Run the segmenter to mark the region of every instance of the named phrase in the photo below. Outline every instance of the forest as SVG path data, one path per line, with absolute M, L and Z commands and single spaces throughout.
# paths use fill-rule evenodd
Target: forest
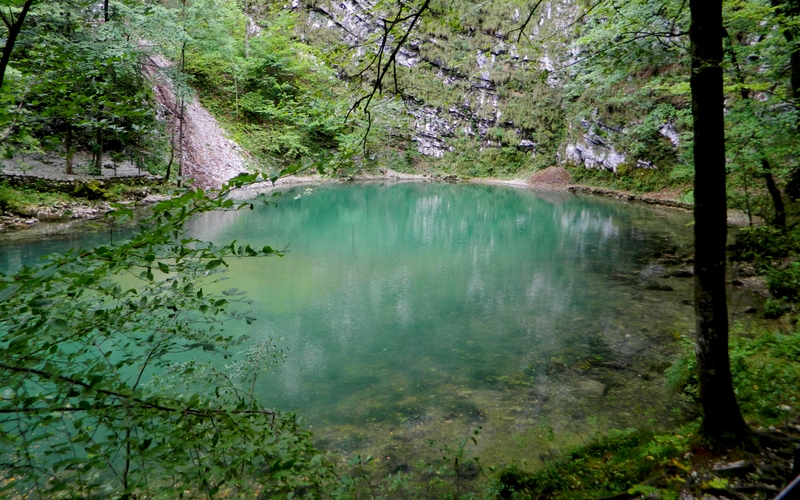
M 800 473 L 800 333 L 797 328 L 800 297 L 800 140 L 800 3 L 796 0 L 655 1 L 573 0 L 346 0 L 0 0 L 3 48 L 0 64 L 0 203 L 4 227 L 0 240 L 42 218 L 69 218 L 82 210 L 102 215 L 110 240 L 92 248 L 74 248 L 0 273 L 0 495 L 9 498 L 687 498 L 772 499 Z M 549 175 L 570 179 L 546 188 L 642 199 L 691 211 L 692 251 L 652 250 L 650 257 L 685 267 L 663 271 L 692 278 L 692 330 L 669 332 L 676 350 L 669 366 L 653 369 L 675 405 L 669 425 L 653 417 L 642 425 L 607 429 L 564 442 L 544 420 L 529 430 L 539 455 L 498 460 L 480 457 L 481 443 L 493 433 L 483 414 L 457 442 L 429 440 L 429 451 L 416 462 L 392 466 L 391 458 L 327 448 L 298 408 L 287 413 L 260 396 L 264 378 L 294 360 L 276 335 L 255 340 L 231 325 L 258 325 L 266 314 L 232 276 L 240 260 L 290 261 L 293 252 L 273 244 L 206 240 L 197 233 L 195 221 L 210 214 L 247 213 L 285 202 L 274 191 L 251 200 L 235 194 L 287 178 L 318 184 L 397 179 L 497 182 L 529 186 Z M 538 362 L 552 374 L 586 372 L 608 362 L 586 356 L 569 363 L 556 355 Z M 519 375 L 487 375 L 483 381 L 537 393 L 533 362 Z M 758 298 L 745 316 L 728 304 L 743 287 Z M 608 395 L 610 388 L 593 381 L 585 391 Z M 399 418 L 401 427 L 418 417 L 413 412 Z M 458 415 L 479 413 L 467 404 Z M 316 187 L 293 197 L 302 202 Z M 147 199 L 146 213 L 135 207 Z

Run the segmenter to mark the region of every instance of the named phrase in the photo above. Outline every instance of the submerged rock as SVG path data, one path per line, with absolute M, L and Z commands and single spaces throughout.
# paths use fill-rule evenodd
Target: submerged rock
M 672 291 L 674 290 L 672 286 L 657 282 L 658 281 L 647 281 L 642 284 L 642 286 L 645 290 L 656 291 Z
M 602 397 L 605 393 L 606 385 L 600 382 L 591 379 L 587 379 L 579 382 L 579 391 L 583 394 L 592 397 Z

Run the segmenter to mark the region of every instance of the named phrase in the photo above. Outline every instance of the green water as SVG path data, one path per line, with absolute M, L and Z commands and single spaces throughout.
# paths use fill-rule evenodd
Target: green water
M 255 213 L 226 213 L 207 217 L 192 227 L 197 236 L 223 241 L 232 240 L 289 249 L 285 258 L 231 262 L 231 282 L 251 295 L 260 314 L 252 336 L 280 336 L 289 360 L 259 387 L 265 401 L 308 417 L 321 444 L 331 449 L 408 459 L 423 452 L 428 439 L 448 440 L 466 436 L 475 427 L 482 426 L 482 452 L 504 460 L 510 447 L 537 447 L 538 436 L 552 428 L 563 442 L 574 442 L 597 430 L 669 420 L 677 403 L 665 390 L 662 373 L 676 351 L 675 336 L 691 330 L 691 279 L 661 278 L 662 269 L 648 258 L 658 252 L 689 253 L 690 236 L 689 216 L 561 193 L 539 193 L 508 188 L 415 183 L 396 185 L 372 184 L 316 187 L 309 196 L 295 189 L 276 207 L 261 206 Z M 645 277 L 652 276 L 675 291 L 647 290 Z
M 489 461 L 534 461 L 560 447 L 586 439 L 594 432 L 673 419 L 680 404 L 664 387 L 663 372 L 677 352 L 675 337 L 692 329 L 691 280 L 672 276 L 654 254 L 683 255 L 690 253 L 691 233 L 688 215 L 561 193 L 542 193 L 502 187 L 413 183 L 336 185 L 291 190 L 275 206 L 258 204 L 255 211 L 210 214 L 190 224 L 191 232 L 198 238 L 288 249 L 284 258 L 232 260 L 227 284 L 248 292 L 259 320 L 251 326 L 229 324 L 254 338 L 280 337 L 288 360 L 262 379 L 258 392 L 268 405 L 298 412 L 307 418 L 321 447 L 345 454 L 364 453 L 380 457 L 391 471 L 427 454 L 429 438 L 445 442 L 465 437 L 480 425 L 479 453 Z M 39 242 L 0 245 L 0 265 L 7 269 L 36 256 L 77 243 L 53 237 Z M 106 237 L 100 229 L 87 235 L 88 242 Z

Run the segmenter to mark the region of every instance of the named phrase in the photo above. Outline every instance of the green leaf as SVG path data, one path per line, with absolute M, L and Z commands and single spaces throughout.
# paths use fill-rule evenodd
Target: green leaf
M 20 288 L 19 285 L 8 285 L 1 289 L 0 290 L 0 302 L 3 302 L 9 298 Z
M 52 304 L 53 302 L 52 300 L 48 299 L 41 298 L 37 298 L 30 301 L 29 304 L 32 308 L 40 308 L 45 307 Z

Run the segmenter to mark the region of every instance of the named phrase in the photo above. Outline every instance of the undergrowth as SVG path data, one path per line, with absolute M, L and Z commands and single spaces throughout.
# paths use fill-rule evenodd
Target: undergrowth
M 28 215 L 36 206 L 51 206 L 57 203 L 71 201 L 72 197 L 66 194 L 39 190 L 31 188 L 27 188 L 13 187 L 6 183 L 0 184 L 0 211 L 22 215 Z
M 800 331 L 785 333 L 771 332 L 763 329 L 751 330 L 746 329 L 741 325 L 737 325 L 730 332 L 729 351 L 734 388 L 740 407 L 745 418 L 763 425 L 773 425 L 785 419 L 787 410 L 797 406 L 800 396 L 800 389 L 796 381 L 800 379 Z M 696 372 L 697 368 L 692 341 L 684 338 L 684 353 L 667 371 L 668 384 L 672 389 L 680 391 L 689 398 L 696 399 L 698 394 Z
M 660 490 L 663 498 L 677 498 L 677 492 L 683 483 L 682 475 L 689 469 L 690 463 L 684 457 L 689 450 L 691 438 L 696 431 L 696 425 L 692 424 L 679 429 L 672 433 L 656 433 L 649 429 L 630 429 L 610 432 L 605 437 L 576 449 L 563 459 L 548 462 L 541 470 L 530 473 L 512 467 L 504 470 L 497 477 L 498 496 L 503 499 L 520 498 L 598 498 L 628 491 L 648 494 Z M 645 485 L 641 484 L 656 475 L 664 475 L 661 479 Z
M 678 188 L 684 191 L 689 191 L 689 186 L 683 177 L 674 178 L 671 172 L 659 169 L 632 168 L 621 164 L 616 173 L 605 169 L 589 169 L 582 166 L 573 166 L 568 169 L 576 183 L 613 189 L 637 192 L 653 192 L 668 188 Z
M 93 196 L 89 197 L 76 194 L 64 193 L 50 190 L 45 187 L 40 189 L 35 186 L 23 187 L 12 186 L 7 183 L 0 183 L 0 211 L 21 216 L 33 216 L 39 207 L 51 207 L 57 204 L 84 204 L 91 203 L 91 200 L 102 200 L 110 202 L 116 202 L 134 199 L 140 199 L 149 194 L 166 193 L 170 190 L 172 186 L 161 184 L 156 184 L 145 186 L 131 186 L 124 184 L 115 184 L 106 189 L 98 188 L 93 191 Z

